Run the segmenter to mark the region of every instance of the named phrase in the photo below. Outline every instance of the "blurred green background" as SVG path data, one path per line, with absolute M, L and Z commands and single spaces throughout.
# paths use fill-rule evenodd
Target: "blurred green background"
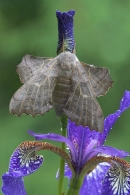
M 10 156 L 14 150 L 21 142 L 29 139 L 33 141 L 33 138 L 27 134 L 27 130 L 30 129 L 40 133 L 55 132 L 60 133 L 60 123 L 53 111 L 53 110 L 43 116 L 37 116 L 34 118 L 30 116 L 23 115 L 20 117 L 14 116 L 9 113 L 9 102 L 13 94 L 21 85 L 18 75 L 16 73 L 16 65 L 18 65 L 25 54 L 31 54 L 37 56 L 51 57 L 56 56 L 57 38 L 58 40 L 57 29 L 57 20 L 55 14 L 55 10 L 66 11 L 72 9 L 76 10 L 74 26 L 74 32 L 76 44 L 76 53 L 78 58 L 82 61 L 101 67 L 106 67 L 110 70 L 112 79 L 114 80 L 114 84 L 105 97 L 97 98 L 102 108 L 105 117 L 111 113 L 115 112 L 118 108 L 125 89 L 130 90 L 130 0 L 113 0 L 61 0 L 49 1 L 41 0 L 38 1 L 34 0 L 0 0 L 0 139 L 0 175 L 7 171 Z M 35 173 L 25 178 L 25 184 L 28 195 L 46 195 L 57 194 L 57 181 L 55 178 L 56 172 L 58 168 L 60 158 L 52 153 L 44 151 L 43 153 L 45 161 L 42 167 Z M 130 151 L 130 109 L 128 109 L 118 120 L 108 137 L 106 144 L 111 146 Z M 54 143 L 59 146 L 60 144 Z

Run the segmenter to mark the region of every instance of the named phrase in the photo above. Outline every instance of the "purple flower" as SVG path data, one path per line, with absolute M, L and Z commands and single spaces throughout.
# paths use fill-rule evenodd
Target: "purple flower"
M 41 147 L 34 147 L 34 145 L 28 142 L 24 142 L 18 146 L 12 155 L 10 159 L 9 168 L 8 172 L 5 173 L 2 177 L 3 182 L 2 191 L 5 195 L 26 195 L 26 192 L 24 186 L 23 177 L 28 175 L 34 172 L 42 165 L 43 161 L 43 157 L 35 154 L 35 152 Z
M 74 42 L 73 24 L 73 19 L 75 12 L 74 10 L 71 10 L 67 12 L 63 12 L 63 13 L 59 11 L 56 11 L 56 14 L 58 22 L 58 39 L 57 54 L 61 53 L 59 52 L 68 51 L 73 52 L 74 50 L 75 43 Z
M 37 140 L 46 139 L 61 142 L 65 142 L 69 148 L 69 155 L 61 149 L 53 145 L 46 142 L 30 141 L 24 142 L 18 146 L 10 158 L 9 169 L 2 177 L 3 182 L 2 191 L 5 195 L 26 195 L 23 181 L 23 177 L 28 175 L 32 173 L 37 170 L 41 166 L 43 161 L 43 157 L 36 154 L 37 151 L 46 149 L 51 151 L 57 154 L 63 158 L 66 162 L 65 169 L 65 176 L 70 180 L 69 185 L 69 189 L 67 194 L 74 194 L 68 192 L 75 192 L 74 190 L 76 189 L 76 194 L 83 195 L 89 194 L 90 195 L 96 194 L 97 195 L 130 195 L 130 163 L 120 158 L 123 158 L 130 155 L 128 152 L 116 149 L 109 146 L 104 146 L 104 143 L 107 137 L 110 130 L 113 126 L 117 119 L 122 113 L 126 109 L 130 106 L 130 92 L 126 90 L 124 96 L 121 101 L 119 110 L 112 114 L 107 117 L 104 122 L 104 129 L 103 133 L 92 131 L 87 127 L 78 126 L 74 123 L 69 120 L 68 127 L 68 138 L 63 137 L 63 136 L 51 133 L 47 134 L 40 134 L 29 131 L 30 134 L 34 136 Z
M 90 195 L 96 194 L 97 195 L 110 195 L 114 194 L 117 195 L 122 194 L 126 194 L 124 195 L 130 194 L 130 164 L 119 158 L 123 158 L 130 155 L 129 153 L 124 151 L 113 148 L 109 146 L 104 146 L 104 143 L 107 137 L 110 130 L 118 118 L 122 113 L 124 111 L 130 106 L 130 92 L 125 90 L 124 96 L 121 101 L 119 110 L 118 110 L 113 114 L 109 115 L 104 121 L 104 131 L 101 133 L 96 131 L 92 131 L 87 127 L 78 126 L 73 122 L 69 120 L 68 125 L 68 138 L 64 138 L 63 136 L 57 135 L 52 133 L 48 134 L 39 134 L 29 131 L 30 134 L 34 136 L 37 140 L 46 139 L 52 140 L 60 142 L 65 142 L 69 148 L 72 167 L 73 167 L 75 173 L 70 168 L 66 163 L 65 170 L 65 176 L 71 181 L 74 173 L 76 177 L 83 177 L 83 183 L 80 190 L 80 195 L 86 195 L 86 193 Z M 58 178 L 58 173 L 57 176 Z
M 67 161 L 67 162 L 70 166 L 72 169 L 70 160 L 69 155 L 64 152 L 59 148 L 51 144 L 46 142 L 26 141 L 19 145 L 13 153 L 10 159 L 8 172 L 4 173 L 2 177 L 3 184 L 2 187 L 2 191 L 4 195 L 26 195 L 26 190 L 25 192 L 23 177 L 24 177 L 34 172 L 38 169 L 39 169 L 43 162 L 43 156 L 39 155 L 36 155 L 36 153 L 40 150 L 49 150 L 57 154 Z

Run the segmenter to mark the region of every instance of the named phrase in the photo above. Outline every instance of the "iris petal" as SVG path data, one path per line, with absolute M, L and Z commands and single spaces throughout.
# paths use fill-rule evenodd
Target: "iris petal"
M 16 177 L 12 174 L 14 173 L 5 173 L 2 177 L 3 184 L 2 189 L 2 193 L 3 191 L 4 195 L 26 195 L 26 192 L 24 186 L 23 178 L 21 177 Z
M 130 156 L 130 153 L 122 150 L 119 150 L 115 148 L 108 146 L 101 146 L 97 147 L 90 151 L 91 152 L 87 155 L 86 156 L 85 163 L 90 159 L 93 157 L 99 155 L 97 154 L 101 155 L 99 154 L 103 155 L 106 155 L 115 156 L 123 158 L 127 156 Z
M 80 191 L 79 195 L 87 195 L 85 194 L 94 195 L 101 195 L 102 184 L 101 182 L 110 166 L 108 163 L 100 163 L 89 175 L 85 175 L 87 176 L 85 177 L 81 188 Z
M 126 109 L 130 107 L 130 92 L 126 90 L 124 93 L 124 95 L 120 103 L 120 108 L 121 112 L 125 111 Z
M 109 133 L 109 132 L 115 123 L 116 121 L 125 110 L 130 107 L 130 93 L 129 91 L 125 91 L 124 95 L 120 103 L 120 106 L 119 110 L 118 110 L 114 113 L 109 115 L 104 121 L 104 130 L 102 134 L 101 135 L 100 139 L 101 145 L 104 144 L 105 141 Z
M 104 130 L 101 136 L 100 141 L 101 145 L 105 143 L 103 142 L 105 142 L 107 137 L 109 133 L 116 121 L 120 116 L 121 115 L 121 111 L 119 110 L 117 110 L 114 114 L 110 114 L 104 121 Z
M 33 136 L 34 136 L 36 140 L 40 140 L 45 139 L 61 142 L 63 142 L 67 144 L 71 152 L 73 159 L 74 163 L 75 161 L 76 163 L 77 157 L 76 151 L 72 142 L 67 138 L 66 138 L 63 136 L 56 134 L 52 133 L 44 134 L 36 133 L 32 131 L 29 130 L 28 133 Z
M 65 165 L 65 174 L 64 172 L 65 177 L 67 177 L 69 181 L 70 181 L 70 180 L 72 176 L 72 171 L 71 170 L 67 164 L 66 162 Z
M 65 163 L 65 167 L 64 176 L 68 178 L 69 183 L 70 185 L 70 180 L 72 177 L 72 172 L 67 163 Z M 59 168 L 56 175 L 56 179 L 59 179 Z M 69 185 L 68 186 L 69 188 Z
M 114 163 L 108 171 L 106 175 L 104 181 L 103 179 L 102 191 L 101 195 L 129 195 L 130 193 L 130 166 L 125 166 L 122 162 L 121 164 L 117 163 Z
M 71 10 L 67 12 L 63 12 L 63 13 L 59 11 L 56 11 L 56 15 L 58 20 L 58 42 L 57 53 L 59 53 L 61 49 L 63 44 L 64 44 L 64 50 L 67 51 L 73 52 L 75 43 L 74 43 L 73 26 L 73 19 L 75 12 L 74 10 Z
M 30 144 L 31 145 L 27 144 L 29 142 L 23 143 L 13 152 L 13 153 L 10 160 L 9 168 L 9 172 L 15 173 L 18 174 L 18 177 L 22 177 L 30 174 L 34 172 L 38 169 L 39 169 L 43 162 L 43 156 L 39 155 L 36 155 L 35 152 L 37 148 L 34 147 Z
M 115 148 L 108 146 L 101 146 L 97 147 L 92 150 L 97 151 L 100 153 L 113 156 L 117 156 L 123 158 L 130 155 L 130 153 L 122 150 L 119 150 Z
M 69 120 L 68 123 L 68 138 L 73 144 L 77 150 L 77 151 L 82 150 L 84 150 L 85 151 L 92 140 L 97 140 L 97 143 L 99 138 L 99 133 L 96 131 L 90 131 L 89 127 L 84 127 L 80 125 L 78 126 L 73 122 Z M 81 142 L 82 144 L 82 149 L 81 146 Z M 100 145 L 99 143 L 96 144 Z
M 100 163 L 90 174 L 85 176 L 82 186 L 80 190 L 80 194 L 78 195 L 87 195 L 85 194 L 94 195 L 101 195 L 102 183 L 101 183 L 104 178 L 106 173 L 110 167 L 111 166 L 107 163 Z M 72 176 L 72 172 L 66 163 L 65 168 L 65 172 L 64 176 L 68 178 L 70 184 L 70 180 Z
M 70 121 L 69 120 L 68 129 L 68 138 L 70 139 L 74 146 L 77 152 L 78 158 L 76 164 L 77 168 L 76 169 L 77 173 L 79 172 L 83 165 L 84 161 L 84 156 L 86 155 L 85 151 L 88 149 L 89 150 L 91 150 L 91 147 L 89 147 L 93 141 L 92 133 L 90 131 L 88 127 L 77 126 L 76 124 Z

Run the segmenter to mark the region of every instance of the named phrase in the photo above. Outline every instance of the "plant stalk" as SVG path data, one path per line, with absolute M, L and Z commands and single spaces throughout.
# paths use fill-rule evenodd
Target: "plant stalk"
M 83 179 L 79 178 L 77 178 L 76 176 L 72 178 L 70 182 L 70 185 L 68 191 L 66 195 L 79 195 L 79 193 L 82 183 Z
M 60 161 L 59 174 L 58 189 L 58 195 L 62 195 L 63 191 L 62 192 L 63 187 L 64 175 L 65 162 L 63 158 L 61 158 Z M 61 126 L 62 136 L 66 137 L 67 122 L 68 121 L 67 117 L 63 114 L 62 114 L 60 119 L 61 121 Z M 61 147 L 62 150 L 65 151 L 66 147 L 65 143 L 62 142 Z

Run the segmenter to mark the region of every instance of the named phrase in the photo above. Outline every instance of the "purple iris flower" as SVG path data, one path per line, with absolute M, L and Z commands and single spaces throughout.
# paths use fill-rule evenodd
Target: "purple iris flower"
M 76 175 L 80 175 L 81 173 L 85 171 L 85 165 L 93 159 L 96 161 L 96 157 L 98 159 L 94 169 L 90 173 L 85 175 L 84 178 L 83 183 L 80 190 L 80 195 L 87 195 L 85 194 L 94 195 L 92 194 L 101 195 L 110 195 L 114 194 L 118 195 L 122 194 L 125 195 L 130 194 L 130 164 L 125 161 L 120 159 L 130 155 L 129 153 L 124 151 L 113 148 L 109 146 L 103 146 L 109 133 L 113 126 L 116 121 L 127 108 L 130 107 L 130 91 L 125 91 L 124 95 L 120 103 L 120 108 L 115 113 L 108 116 L 104 121 L 104 131 L 101 133 L 96 131 L 92 131 L 87 127 L 78 126 L 73 122 L 69 120 L 68 125 L 68 138 L 63 137 L 52 133 L 48 134 L 38 134 L 30 131 L 29 133 L 34 136 L 37 140 L 46 139 L 52 140 L 60 142 L 65 142 L 69 148 L 70 152 L 71 161 L 73 165 Z M 72 177 L 72 171 L 66 163 L 65 170 L 65 175 L 70 181 Z M 100 163 L 100 157 L 102 158 L 103 156 L 107 158 L 102 161 L 106 161 Z M 122 169 L 122 174 L 120 179 L 120 175 L 115 172 L 121 173 Z M 107 162 L 110 157 L 111 163 Z M 111 173 L 114 167 L 113 175 Z M 98 162 L 99 159 L 99 164 Z M 57 176 L 58 178 L 58 173 Z
M 77 126 L 69 120 L 68 125 L 68 137 L 66 138 L 60 135 L 55 134 L 51 133 L 47 134 L 40 134 L 29 131 L 30 134 L 34 136 L 37 140 L 46 139 L 61 142 L 65 142 L 69 148 L 69 155 L 63 151 L 59 148 L 53 145 L 46 142 L 28 141 L 21 144 L 16 149 L 12 155 L 10 160 L 8 172 L 3 175 L 2 178 L 3 182 L 2 191 L 5 195 L 26 195 L 23 182 L 23 177 L 36 171 L 41 165 L 43 161 L 43 157 L 35 154 L 36 152 L 42 149 L 47 149 L 54 152 L 64 158 L 66 162 L 65 169 L 65 175 L 70 181 L 69 185 L 69 189 L 73 188 L 72 184 L 73 178 L 78 178 L 82 180 L 80 188 L 79 195 L 87 195 L 85 194 L 94 195 L 92 194 L 101 195 L 130 195 L 130 163 L 120 158 L 124 158 L 130 155 L 129 153 L 124 151 L 113 148 L 109 146 L 104 146 L 104 143 L 107 137 L 110 130 L 118 118 L 130 105 L 130 91 L 125 91 L 124 95 L 121 101 L 119 110 L 118 110 L 113 114 L 109 115 L 104 121 L 104 131 L 101 133 L 96 131 L 92 131 L 87 127 Z
M 56 14 L 58 22 L 58 39 L 57 54 L 61 53 L 59 52 L 68 51 L 73 52 L 74 50 L 75 43 L 74 41 L 73 24 L 73 19 L 75 12 L 74 10 L 69 10 L 71 11 L 65 12 L 56 11 Z
M 35 155 L 35 151 L 41 147 L 35 147 L 34 149 L 33 145 L 27 143 L 26 145 L 24 142 L 19 146 L 18 146 L 12 155 L 10 159 L 8 172 L 5 173 L 2 177 L 3 183 L 2 190 L 3 194 L 8 195 L 26 195 L 26 192 L 24 186 L 24 182 L 23 177 L 24 177 L 34 172 L 42 165 L 43 161 L 43 157 L 38 155 Z

